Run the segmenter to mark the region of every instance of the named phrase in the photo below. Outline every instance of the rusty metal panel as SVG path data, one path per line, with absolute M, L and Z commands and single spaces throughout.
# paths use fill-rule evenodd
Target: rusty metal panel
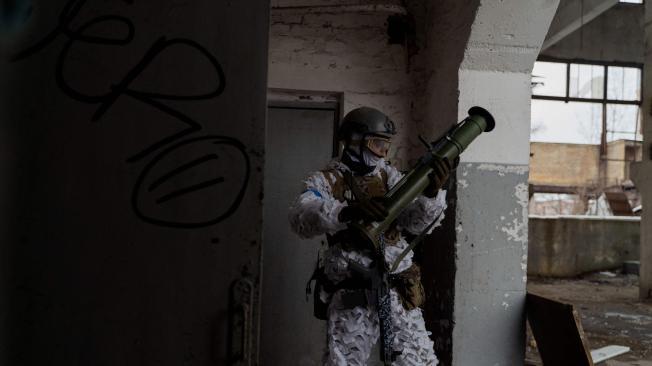
M 572 305 L 534 294 L 528 292 L 526 306 L 528 319 L 544 366 L 593 366 L 586 338 L 582 328 L 579 315 Z

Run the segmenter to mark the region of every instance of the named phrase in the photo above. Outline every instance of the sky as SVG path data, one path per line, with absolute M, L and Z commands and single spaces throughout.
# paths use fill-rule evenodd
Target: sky
M 552 101 L 533 98 L 531 112 L 531 141 L 586 144 L 599 144 L 602 125 L 602 103 Z M 582 65 L 572 64 L 570 70 L 569 96 L 573 97 L 594 98 L 602 98 L 604 85 L 604 67 L 595 65 Z M 566 92 L 566 63 L 536 62 L 533 72 L 533 94 L 564 97 Z M 642 138 L 634 133 L 637 129 L 639 117 L 639 107 L 635 105 L 623 105 L 609 104 L 607 108 L 607 140 Z M 635 100 L 640 98 L 640 70 L 636 68 L 610 67 L 607 73 L 609 84 L 607 88 L 608 99 L 627 100 Z

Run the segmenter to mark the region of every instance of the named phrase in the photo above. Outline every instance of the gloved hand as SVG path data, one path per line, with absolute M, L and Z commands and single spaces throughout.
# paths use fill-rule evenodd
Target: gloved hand
M 444 158 L 440 158 L 436 157 L 433 166 L 433 172 L 429 174 L 430 183 L 428 187 L 423 191 L 423 195 L 429 198 L 435 197 L 440 189 L 449 177 L 451 169 L 451 165 L 448 159 Z
M 338 218 L 340 222 L 348 222 L 361 219 L 368 221 L 383 221 L 388 216 L 388 212 L 379 196 L 374 198 L 362 200 L 351 204 L 343 208 L 339 213 Z

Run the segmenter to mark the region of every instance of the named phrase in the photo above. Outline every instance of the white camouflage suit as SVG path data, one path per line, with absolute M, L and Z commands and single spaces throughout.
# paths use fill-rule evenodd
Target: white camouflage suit
M 323 365 L 351 366 L 367 364 L 373 346 L 378 340 L 380 331 L 378 317 L 375 310 L 362 306 L 346 309 L 340 307 L 343 288 L 331 295 L 323 291 L 319 294 L 323 301 L 330 301 L 328 309 L 328 342 Z M 293 231 L 303 238 L 310 238 L 318 235 L 333 234 L 346 228 L 346 224 L 339 222 L 338 215 L 346 203 L 334 198 L 328 179 L 333 177 L 323 172 L 337 172 L 341 174 L 349 168 L 338 159 L 334 159 L 325 170 L 313 173 L 305 180 L 305 190 L 296 200 L 290 210 L 290 221 Z M 417 307 L 411 310 L 405 310 L 396 291 L 391 289 L 392 322 L 395 337 L 393 347 L 395 352 L 401 352 L 392 365 L 437 365 L 438 361 L 433 350 L 433 344 L 426 329 L 421 309 Z M 401 215 L 397 220 L 398 230 L 406 230 L 414 234 L 419 234 L 439 216 L 435 227 L 440 225 L 446 205 L 445 200 L 446 192 L 442 190 L 433 199 L 420 195 Z M 349 261 L 354 261 L 368 268 L 372 261 L 370 257 L 356 250 L 344 250 L 338 244 L 328 248 L 322 248 L 321 258 L 325 273 L 329 280 L 336 283 L 350 276 L 351 272 L 348 268 Z M 383 176 L 388 190 L 403 177 L 403 174 L 380 158 L 373 171 L 366 176 Z M 385 248 L 385 259 L 390 267 L 408 245 L 401 234 L 397 243 Z M 411 267 L 413 254 L 411 250 L 400 263 L 394 273 L 400 273 Z

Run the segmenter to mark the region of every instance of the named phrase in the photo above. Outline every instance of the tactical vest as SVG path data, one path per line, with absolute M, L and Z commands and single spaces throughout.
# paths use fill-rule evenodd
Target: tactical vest
M 389 189 L 387 172 L 381 169 L 379 175 L 372 175 L 358 176 L 332 168 L 321 171 L 330 186 L 333 197 L 339 201 L 351 204 L 356 198 L 351 188 L 355 184 L 357 194 L 365 195 L 356 199 L 366 198 L 381 197 L 385 195 Z M 327 320 L 327 312 L 328 304 L 321 301 L 318 294 L 323 288 L 331 294 L 339 289 L 347 289 L 349 298 L 352 306 L 363 305 L 365 301 L 365 295 L 363 291 L 355 291 L 366 286 L 355 279 L 350 279 L 334 285 L 316 268 L 311 280 L 317 280 L 314 299 L 314 311 L 316 318 Z M 400 273 L 392 276 L 391 281 L 393 287 L 397 292 L 404 308 L 410 310 L 422 305 L 425 298 L 425 293 L 420 280 L 420 267 L 414 263 L 411 267 Z M 384 233 L 385 246 L 395 246 L 400 240 L 400 232 L 394 223 Z M 351 243 L 347 242 L 348 235 L 341 232 L 332 236 L 328 236 L 329 245 L 339 245 L 346 250 Z M 308 282 L 307 292 L 311 290 Z
M 381 197 L 385 195 L 389 189 L 387 185 L 388 177 L 386 170 L 379 169 L 380 175 L 370 175 L 358 176 L 332 168 L 333 169 L 323 170 L 322 173 L 325 177 L 331 189 L 332 194 L 334 198 L 341 202 L 346 202 L 350 204 L 356 201 L 356 199 L 367 198 Z M 395 224 L 393 224 L 384 232 L 385 246 L 391 246 L 396 245 L 400 238 L 400 233 Z M 354 184 L 357 191 L 366 197 L 355 197 L 351 188 Z M 346 245 L 346 243 L 341 244 Z

